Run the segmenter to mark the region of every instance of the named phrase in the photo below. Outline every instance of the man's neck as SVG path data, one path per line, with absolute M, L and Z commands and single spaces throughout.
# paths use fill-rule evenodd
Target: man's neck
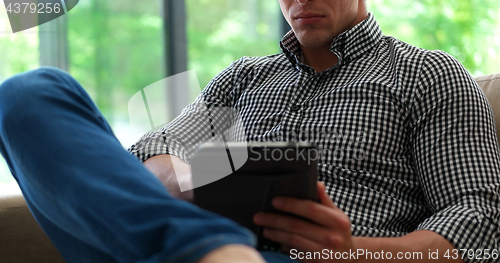
M 302 53 L 301 58 L 301 62 L 313 68 L 317 72 L 321 72 L 326 70 L 334 66 L 338 63 L 338 57 L 330 51 L 330 46 L 326 47 L 316 48 L 308 48 L 301 46 Z
M 317 72 L 321 72 L 326 70 L 336 65 L 339 61 L 337 56 L 330 51 L 330 43 L 327 45 L 319 47 L 306 47 L 300 44 L 302 52 L 301 62 L 313 68 Z M 364 20 L 368 17 L 368 12 L 365 5 L 363 3 L 357 17 L 351 28 Z

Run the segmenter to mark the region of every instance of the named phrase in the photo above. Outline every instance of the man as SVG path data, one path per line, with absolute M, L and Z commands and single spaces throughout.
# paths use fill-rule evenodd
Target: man
M 280 215 L 260 214 L 254 218 L 256 223 L 267 227 L 264 235 L 282 244 L 284 252 L 320 252 L 324 249 L 343 252 L 360 250 L 376 252 L 384 251 L 396 257 L 399 252 L 410 252 L 436 262 L 455 259 L 460 263 L 463 251 L 490 251 L 499 247 L 498 239 L 500 192 L 499 155 L 492 113 L 485 98 L 471 77 L 456 60 L 443 52 L 418 49 L 392 38 L 383 36 L 372 15 L 368 14 L 365 0 L 279 0 L 282 11 L 293 30 L 281 40 L 283 54 L 259 58 L 242 58 L 234 63 L 211 81 L 194 104 L 188 106 L 181 115 L 158 132 L 147 135 L 129 150 L 141 159 L 163 182 L 170 191 L 185 199 L 190 199 L 190 192 L 180 193 L 178 185 L 190 180 L 189 168 L 183 173 L 171 166 L 186 167 L 195 147 L 188 147 L 210 139 L 210 129 L 193 125 L 192 119 L 201 119 L 199 105 L 204 103 L 209 107 L 228 107 L 236 109 L 242 116 L 248 141 L 305 140 L 317 143 L 325 153 L 319 164 L 320 180 L 325 183 L 327 191 L 340 210 L 324 195 L 322 205 L 306 201 L 287 199 L 276 200 L 276 208 L 310 219 L 306 221 Z M 437 257 L 431 258 L 429 252 L 437 252 Z
M 323 193 L 324 186 L 319 185 L 321 204 L 286 198 L 274 200 L 276 208 L 310 218 L 306 221 L 268 214 L 255 215 L 255 222 L 266 227 L 265 235 L 281 243 L 286 253 L 315 252 L 327 249 L 334 253 L 360 249 L 374 253 L 423 252 L 424 258 L 431 252 L 439 252 L 437 262 L 445 260 L 444 250 L 453 258 L 453 247 L 471 249 L 498 249 L 498 207 L 499 163 L 493 119 L 485 99 L 462 67 L 443 53 L 419 50 L 391 38 L 382 37 L 373 17 L 367 13 L 364 0 L 282 0 L 279 5 L 296 34 L 290 33 L 282 40 L 284 54 L 262 58 L 245 58 L 235 63 L 213 80 L 199 97 L 210 105 L 230 106 L 241 112 L 249 140 L 294 140 L 305 139 L 319 142 L 327 153 L 320 163 L 320 179 L 325 183 L 330 196 Z M 250 234 L 229 221 L 205 212 L 181 200 L 171 198 L 154 177 L 122 149 L 104 120 L 83 90 L 71 77 L 54 70 L 43 69 L 7 80 L 0 88 L 0 149 L 20 185 L 34 215 L 68 262 L 258 262 L 263 260 L 250 247 L 253 243 Z M 201 141 L 206 138 L 199 138 L 183 125 L 196 115 L 196 103 L 187 107 L 182 115 L 160 132 L 149 134 L 130 149 L 176 195 L 180 184 L 189 180 L 189 173 L 168 174 L 173 164 L 190 168 L 181 159 L 188 160 L 192 152 L 181 147 L 183 140 Z M 270 253 L 262 253 L 268 262 L 290 262 L 290 258 Z M 363 158 L 339 158 L 337 149 L 350 156 L 357 150 L 366 154 Z M 339 128 L 356 135 L 354 139 L 338 139 Z M 367 261 L 364 255 L 358 259 L 346 258 L 347 263 Z M 342 210 L 334 206 L 331 197 Z M 314 262 L 323 259 L 303 260 Z

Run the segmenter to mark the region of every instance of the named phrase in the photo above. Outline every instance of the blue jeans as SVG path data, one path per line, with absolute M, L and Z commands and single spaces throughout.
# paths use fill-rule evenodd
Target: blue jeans
M 201 209 L 187 202 L 171 197 L 157 178 L 152 174 L 133 156 L 124 150 L 100 112 L 79 83 L 63 71 L 51 68 L 43 68 L 11 77 L 0 86 L 0 149 L 21 189 L 30 209 L 37 220 L 67 262 L 195 262 L 209 252 L 225 244 L 236 244 L 255 245 L 255 238 L 253 234 L 231 221 Z M 268 262 L 296 262 L 283 254 L 267 252 L 262 254 Z

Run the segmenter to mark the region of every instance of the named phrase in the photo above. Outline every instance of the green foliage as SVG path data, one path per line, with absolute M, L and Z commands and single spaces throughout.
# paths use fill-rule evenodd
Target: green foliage
M 189 65 L 189 69 L 195 69 L 199 79 L 201 88 L 205 86 L 213 77 L 236 60 L 243 56 L 264 56 L 280 52 L 279 48 L 281 15 L 277 1 L 261 0 L 186 0 L 188 19 L 187 28 Z M 199 90 L 191 92 L 197 94 Z
M 126 120 L 128 99 L 139 90 L 165 77 L 162 26 L 160 14 L 160 1 L 153 0 L 137 1 L 109 0 L 82 0 L 68 15 L 68 38 L 70 53 L 70 73 L 86 88 L 111 123 L 116 116 Z M 390 0 L 368 0 L 369 10 L 373 12 L 385 33 L 422 48 L 444 50 L 459 59 L 469 71 L 476 75 L 500 72 L 500 33 L 499 20 L 500 2 L 496 0 L 416 0 L 412 1 Z M 188 20 L 187 24 L 189 69 L 196 69 L 202 88 L 213 77 L 235 60 L 243 56 L 262 56 L 280 52 L 279 47 L 281 21 L 278 0 L 186 0 Z M 38 35 L 35 29 L 11 35 L 6 13 L 0 10 L 0 42 L 0 82 L 11 75 L 38 67 Z M 10 176 L 6 180 L 0 166 L 0 181 L 13 180 Z
M 7 13 L 0 8 L 0 84 L 4 80 L 13 75 L 18 73 L 37 68 L 39 64 L 38 37 L 38 31 L 36 28 L 13 34 L 8 21 Z M 9 170 L 5 161 L 0 154 L 0 194 L 5 188 L 15 183 L 15 181 Z
M 499 19 L 500 3 L 496 0 L 425 0 L 411 1 L 389 0 L 369 0 L 369 7 L 379 22 L 385 34 L 390 35 L 416 46 L 432 50 L 437 49 L 445 51 L 457 58 L 470 72 L 476 75 L 494 73 L 500 71 L 500 48 L 498 35 L 499 31 Z
M 36 28 L 13 34 L 10 26 L 8 22 L 8 18 L 7 13 L 0 9 L 0 83 L 5 79 L 15 74 L 35 68 L 39 66 L 38 35 L 38 31 Z
M 71 72 L 89 91 L 102 111 L 108 116 L 110 111 L 125 111 L 124 100 L 140 89 L 164 77 L 162 42 L 162 22 L 159 16 L 159 6 L 151 1 L 139 2 L 112 0 L 103 1 L 88 0 L 83 2 L 76 9 L 69 13 L 69 37 Z M 498 40 L 494 39 L 494 32 L 497 28 L 499 3 L 493 0 L 421 0 L 417 1 L 369 0 L 370 10 L 375 14 L 385 33 L 417 46 L 428 49 L 441 49 L 458 58 L 474 74 L 491 73 L 500 70 L 498 59 L 500 55 Z M 186 0 L 189 69 L 195 69 L 203 88 L 209 80 L 235 60 L 243 56 L 261 56 L 280 52 L 278 42 L 280 38 L 280 13 L 277 1 L 259 0 Z M 191 91 L 195 95 L 200 91 Z
M 127 115 L 127 100 L 139 90 L 163 78 L 165 74 L 163 63 L 162 19 L 159 15 L 159 9 L 157 1 L 129 1 L 125 2 L 116 0 L 89 0 L 84 1 L 68 14 L 68 37 L 70 53 L 70 72 L 87 90 L 91 95 L 100 109 L 110 121 L 117 115 Z

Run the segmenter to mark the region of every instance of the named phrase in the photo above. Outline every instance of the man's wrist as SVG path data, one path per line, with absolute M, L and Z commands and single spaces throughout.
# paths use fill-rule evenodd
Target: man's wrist
M 166 154 L 164 155 L 158 155 L 150 158 L 143 162 L 143 165 L 159 179 L 172 196 L 189 201 L 193 201 L 193 194 L 191 190 L 182 192 L 181 189 L 181 184 L 186 187 L 183 189 L 191 189 L 192 184 L 191 180 L 191 166 L 178 157 Z

